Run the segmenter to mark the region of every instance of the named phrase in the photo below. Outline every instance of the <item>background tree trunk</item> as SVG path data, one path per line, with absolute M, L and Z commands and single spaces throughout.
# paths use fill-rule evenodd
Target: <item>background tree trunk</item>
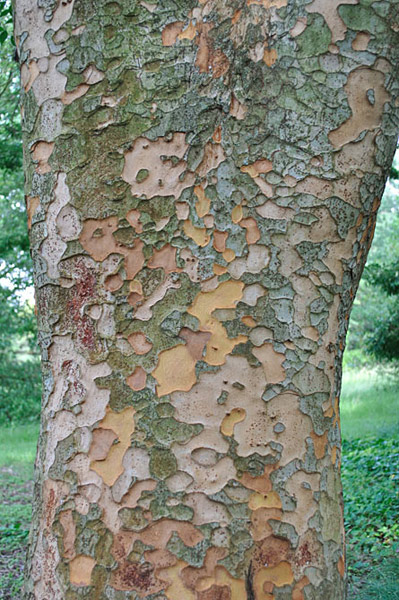
M 44 386 L 42 424 L 37 461 L 36 498 L 24 599 L 306 600 L 339 600 L 346 596 L 340 474 L 339 398 L 342 356 L 349 312 L 373 234 L 376 214 L 396 144 L 398 108 L 398 4 L 392 1 L 292 0 L 119 0 L 15 0 L 16 37 L 21 64 L 27 207 L 35 275 Z

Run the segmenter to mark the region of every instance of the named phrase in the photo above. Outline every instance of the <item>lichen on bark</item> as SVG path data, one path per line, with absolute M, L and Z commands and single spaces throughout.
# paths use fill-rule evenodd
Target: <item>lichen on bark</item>
M 398 7 L 394 1 L 342 0 L 186 0 L 49 0 L 14 0 L 16 41 L 20 55 L 28 221 L 34 266 L 44 384 L 41 436 L 38 450 L 36 496 L 24 599 L 281 600 L 340 599 L 345 597 L 345 567 L 340 474 L 339 400 L 342 358 L 349 313 L 372 238 L 377 210 L 396 143 L 398 128 Z

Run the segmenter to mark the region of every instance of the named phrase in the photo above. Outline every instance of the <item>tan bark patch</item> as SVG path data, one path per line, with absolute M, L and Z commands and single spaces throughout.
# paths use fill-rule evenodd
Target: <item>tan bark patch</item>
M 123 281 L 120 275 L 118 274 L 114 274 L 116 275 L 111 275 L 106 278 L 105 285 L 106 289 L 111 292 L 117 291 L 119 289 L 123 286 Z
M 131 191 L 134 196 L 145 196 L 149 198 L 156 196 L 175 196 L 177 200 L 184 189 L 191 186 L 194 181 L 194 175 L 190 173 L 183 174 L 186 168 L 186 164 L 183 158 L 188 148 L 184 133 L 177 132 L 173 135 L 172 139 L 168 141 L 163 138 L 151 141 L 143 137 L 136 139 L 132 148 L 125 155 L 125 162 L 121 177 L 131 185 Z M 174 165 L 170 157 L 176 157 L 180 160 Z M 168 157 L 162 160 L 161 156 Z
M 326 2 L 323 0 L 313 0 L 312 4 L 306 5 L 306 10 L 311 13 L 317 13 L 322 15 L 326 22 L 332 34 L 331 38 L 333 43 L 339 40 L 344 40 L 347 29 L 347 27 L 341 18 L 338 12 L 338 7 L 343 4 L 358 4 L 358 0 L 329 0 Z
M 146 378 L 147 376 L 145 370 L 141 366 L 137 366 L 131 375 L 127 377 L 126 381 L 129 387 L 134 391 L 139 391 L 145 388 L 146 384 Z
M 329 137 L 330 141 L 334 147 L 340 147 L 357 138 L 364 129 L 372 130 L 380 126 L 385 102 L 389 101 L 390 95 L 384 87 L 385 77 L 384 73 L 376 70 L 365 68 L 358 68 L 350 73 L 346 84 L 344 87 L 347 94 L 349 105 L 352 111 L 352 116 L 339 127 L 329 133 Z M 372 104 L 366 93 L 370 90 L 373 90 L 374 99 Z
M 136 354 L 141 355 L 147 354 L 151 350 L 153 346 L 151 342 L 147 338 L 144 333 L 136 332 L 129 335 L 127 339 Z
M 263 6 L 268 9 L 269 9 L 273 7 L 278 8 L 283 8 L 281 7 L 287 6 L 287 0 L 247 0 L 247 5 L 249 6 L 254 4 L 255 5 L 259 5 Z
M 260 238 L 260 232 L 255 219 L 251 217 L 240 220 L 240 226 L 246 229 L 246 240 L 248 244 L 253 244 L 257 242 Z
M 76 553 L 75 550 L 76 528 L 75 524 L 73 519 L 72 510 L 65 511 L 61 511 L 58 517 L 62 527 L 64 531 L 63 534 L 63 542 L 64 550 L 63 555 L 65 559 L 69 560 L 74 558 Z
M 238 120 L 242 120 L 245 118 L 247 111 L 248 110 L 246 106 L 238 101 L 236 97 L 235 97 L 233 93 L 231 97 L 230 110 L 230 115 L 237 119 Z
M 115 432 L 110 429 L 99 428 L 93 431 L 92 439 L 92 443 L 90 449 L 90 458 L 96 461 L 105 460 L 112 446 L 117 439 L 118 441 L 118 436 Z
M 307 22 L 307 18 L 305 17 L 299 17 L 293 28 L 290 31 L 291 36 L 295 38 L 296 37 L 300 35 L 306 28 Z
M 167 25 L 162 31 L 162 44 L 165 46 L 173 46 L 176 42 L 179 35 L 182 31 L 184 23 L 179 21 L 177 21 Z
M 48 164 L 48 160 L 50 157 L 54 148 L 54 143 L 50 143 L 41 141 L 34 144 L 31 150 L 33 160 L 38 163 L 35 169 L 36 173 L 43 174 L 47 173 L 51 171 L 51 165 Z
M 261 363 L 265 373 L 266 379 L 268 383 L 278 383 L 284 380 L 286 376 L 283 364 L 285 360 L 285 355 L 275 351 L 272 344 L 264 344 L 264 345 L 253 349 L 253 353 Z
M 213 246 L 217 252 L 223 253 L 225 251 L 226 247 L 226 241 L 228 237 L 228 232 L 224 232 L 216 230 L 213 233 Z
M 367 32 L 358 32 L 355 38 L 352 42 L 352 48 L 357 51 L 363 51 L 367 50 L 367 48 L 369 41 L 371 37 L 369 33 Z
M 83 587 L 84 586 L 89 586 L 91 582 L 91 575 L 96 562 L 91 556 L 80 555 L 75 558 L 69 563 L 70 573 L 70 582 L 74 585 Z
M 169 244 L 166 244 L 159 250 L 154 249 L 153 254 L 148 263 L 148 267 L 151 269 L 162 268 L 166 274 L 178 271 L 176 263 L 176 251 L 177 249 Z

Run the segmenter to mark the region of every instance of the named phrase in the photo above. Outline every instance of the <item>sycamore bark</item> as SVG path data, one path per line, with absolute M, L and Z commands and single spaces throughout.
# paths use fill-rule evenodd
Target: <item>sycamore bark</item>
M 339 400 L 342 357 L 350 309 L 373 234 L 377 210 L 395 147 L 398 128 L 398 2 L 359 0 L 14 0 L 16 40 L 20 57 L 28 221 L 34 265 L 44 389 L 35 501 L 24 600 L 137 600 L 342 600 L 345 596 L 345 569 L 340 472 Z

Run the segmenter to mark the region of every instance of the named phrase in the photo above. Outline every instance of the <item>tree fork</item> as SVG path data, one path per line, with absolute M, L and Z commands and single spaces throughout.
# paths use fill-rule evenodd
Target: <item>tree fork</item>
M 395 1 L 343 0 L 118 0 L 14 0 L 15 34 L 21 67 L 27 210 L 34 267 L 44 387 L 41 431 L 36 466 L 36 495 L 24 600 L 126 599 L 177 600 L 339 600 L 345 598 L 345 569 L 340 472 L 339 399 L 342 357 L 350 310 L 371 241 L 378 207 L 395 148 L 398 129 L 398 5 Z

